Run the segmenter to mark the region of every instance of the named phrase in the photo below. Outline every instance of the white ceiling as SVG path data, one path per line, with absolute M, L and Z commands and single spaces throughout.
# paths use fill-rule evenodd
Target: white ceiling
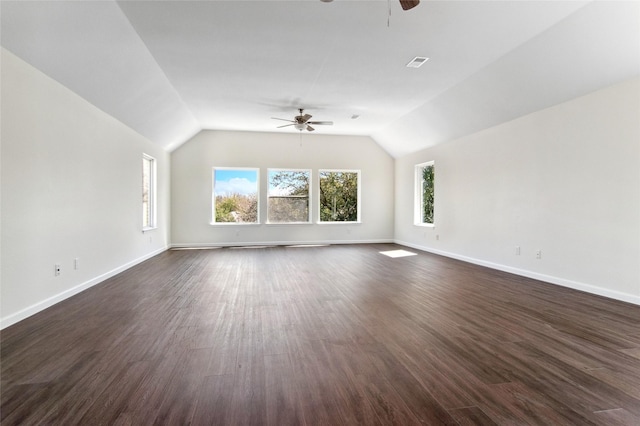
M 448 1 L 424 0 L 411 11 L 402 11 L 397 0 L 336 0 L 329 4 L 316 0 L 278 1 L 8 1 L 1 1 L 1 45 L 152 141 L 171 151 L 202 129 L 297 132 L 294 128 L 275 129 L 281 123 L 269 117 L 292 118 L 302 106 L 317 120 L 333 120 L 334 126 L 316 126 L 316 134 L 371 135 L 383 148 L 396 157 L 504 122 L 640 74 L 640 3 L 636 1 Z M 420 69 L 404 67 L 415 55 L 431 58 Z

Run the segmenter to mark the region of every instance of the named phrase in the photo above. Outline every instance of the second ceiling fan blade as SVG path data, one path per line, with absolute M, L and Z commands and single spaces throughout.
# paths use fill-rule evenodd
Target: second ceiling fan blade
M 403 10 L 409 10 L 417 6 L 420 2 L 420 0 L 400 0 L 400 3 Z
M 311 132 L 312 131 L 316 130 L 315 129 L 309 125 L 307 125 L 306 130 Z
M 286 121 L 294 123 L 296 122 L 292 120 L 279 118 L 275 117 L 271 117 L 271 119 L 281 120 L 282 121 Z
M 287 124 L 279 126 L 277 126 L 277 128 L 281 128 L 290 126 L 294 126 L 296 124 L 294 123 L 290 123 L 292 124 Z
M 308 124 L 321 125 L 333 125 L 333 122 L 331 121 L 310 121 L 306 123 Z

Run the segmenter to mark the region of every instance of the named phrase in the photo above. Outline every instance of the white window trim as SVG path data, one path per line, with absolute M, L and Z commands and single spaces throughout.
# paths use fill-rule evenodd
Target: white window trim
M 362 187 L 361 183 L 362 181 L 361 170 L 349 169 L 318 169 L 318 181 L 317 188 L 318 186 L 317 207 L 317 224 L 325 225 L 329 224 L 338 225 L 362 224 L 361 218 L 362 202 L 361 197 Z M 320 186 L 321 174 L 324 172 L 357 173 L 357 219 L 354 221 L 322 221 L 320 214 L 320 194 L 321 196 Z
M 211 212 L 211 216 L 210 225 L 215 226 L 250 226 L 261 225 L 260 218 L 260 205 L 261 201 L 260 192 L 260 168 L 256 167 L 212 167 L 211 172 L 211 186 L 210 190 L 211 196 L 211 202 L 210 206 Z M 215 170 L 231 170 L 254 171 L 256 172 L 256 179 L 257 213 L 256 222 L 215 222 Z
M 422 163 L 415 165 L 414 170 L 414 225 L 423 227 L 434 228 L 435 226 L 435 216 L 433 223 L 427 223 L 422 221 L 422 206 L 423 202 L 422 183 L 422 171 L 425 167 L 430 166 L 435 166 L 435 162 L 434 160 Z
M 312 190 L 313 174 L 311 169 L 295 168 L 267 168 L 267 215 L 265 223 L 272 226 L 275 225 L 301 225 L 312 224 L 312 208 L 313 192 Z M 304 172 L 308 172 L 309 176 L 308 203 L 309 203 L 308 214 L 308 221 L 284 222 L 269 222 L 268 212 L 270 193 L 269 195 L 270 185 L 270 171 L 281 171 Z
M 157 160 L 153 157 L 143 152 L 143 161 L 145 160 L 149 162 L 150 166 L 149 187 L 149 224 L 146 226 L 142 226 L 142 231 L 145 232 L 150 230 L 157 229 Z M 143 209 L 143 216 L 146 213 Z M 144 175 L 144 168 L 143 173 Z

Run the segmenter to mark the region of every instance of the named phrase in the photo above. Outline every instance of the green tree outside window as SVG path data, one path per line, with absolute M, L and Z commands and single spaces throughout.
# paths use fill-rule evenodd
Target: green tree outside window
M 328 171 L 320 171 L 320 222 L 353 222 L 358 221 L 358 172 Z
M 423 223 L 432 224 L 434 223 L 434 165 L 428 165 L 422 168 L 422 208 L 421 210 Z

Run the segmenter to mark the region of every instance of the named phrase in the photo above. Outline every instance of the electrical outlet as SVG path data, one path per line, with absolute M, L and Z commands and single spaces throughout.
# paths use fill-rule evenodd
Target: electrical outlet
M 436 233 L 435 238 L 438 242 L 440 238 L 438 233 L 437 235 Z
M 516 246 L 515 249 L 515 255 L 520 255 L 521 253 L 521 251 L 520 246 Z
M 74 269 L 77 270 L 79 269 L 80 265 L 79 258 L 75 258 L 74 261 Z
M 542 252 L 541 250 L 537 250 L 536 253 L 536 259 L 541 259 L 542 257 Z
M 55 264 L 54 267 L 54 274 L 55 276 L 59 276 L 61 272 L 61 265 L 59 264 Z

